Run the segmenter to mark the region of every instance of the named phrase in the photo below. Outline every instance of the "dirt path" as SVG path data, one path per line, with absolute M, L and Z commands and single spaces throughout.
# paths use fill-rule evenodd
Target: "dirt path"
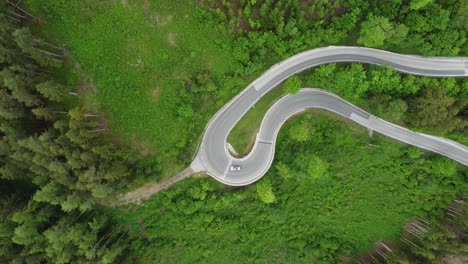
M 126 205 L 132 203 L 136 204 L 140 204 L 144 200 L 146 200 L 150 198 L 154 195 L 159 192 L 167 189 L 176 183 L 195 174 L 195 172 L 189 167 L 178 173 L 176 176 L 175 176 L 162 182 L 154 183 L 149 183 L 135 190 L 119 196 L 117 201 L 112 206 Z

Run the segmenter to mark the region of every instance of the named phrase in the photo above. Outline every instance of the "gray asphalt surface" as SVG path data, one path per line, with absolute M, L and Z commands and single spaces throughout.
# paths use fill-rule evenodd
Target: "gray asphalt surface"
M 468 147 L 450 140 L 417 133 L 384 121 L 373 116 L 333 94 L 317 89 L 304 89 L 294 96 L 287 95 L 273 105 L 264 117 L 252 151 L 245 157 L 241 159 L 234 158 L 227 150 L 227 137 L 234 126 L 261 97 L 288 77 L 296 73 L 321 64 L 339 62 L 358 62 L 382 65 L 388 65 L 401 72 L 418 75 L 431 76 L 468 76 L 468 58 L 426 58 L 410 55 L 403 55 L 380 50 L 357 47 L 326 47 L 303 52 L 273 66 L 221 109 L 217 113 L 210 121 L 207 126 L 198 153 L 191 166 L 195 172 L 205 172 L 217 180 L 225 184 L 235 186 L 241 186 L 250 184 L 261 178 L 268 170 L 273 160 L 277 133 L 285 121 L 295 114 L 309 108 L 319 108 L 331 111 L 368 128 L 403 142 L 444 155 L 468 166 Z M 234 172 L 228 171 L 231 165 L 240 165 L 242 170 Z

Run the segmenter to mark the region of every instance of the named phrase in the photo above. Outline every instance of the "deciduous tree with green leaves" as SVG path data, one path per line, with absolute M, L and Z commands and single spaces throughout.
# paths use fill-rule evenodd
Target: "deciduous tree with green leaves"
M 268 204 L 273 203 L 276 201 L 276 198 L 272 190 L 271 182 L 269 179 L 263 178 L 256 184 L 257 193 L 261 201 Z
M 391 37 L 393 29 L 393 25 L 386 17 L 373 15 L 374 14 L 369 14 L 366 20 L 361 25 L 360 38 L 359 36 L 358 42 L 362 44 L 367 47 L 382 47 L 387 39 Z
M 286 93 L 293 95 L 297 93 L 300 90 L 302 83 L 299 77 L 297 76 L 291 76 L 284 82 L 283 87 L 283 91 Z

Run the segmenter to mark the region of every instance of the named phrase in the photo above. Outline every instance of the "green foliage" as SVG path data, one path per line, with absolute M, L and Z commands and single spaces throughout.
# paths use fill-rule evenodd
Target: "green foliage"
M 24 116 L 24 107 L 20 104 L 18 104 L 16 100 L 9 94 L 4 90 L 0 90 L 0 116 L 5 119 L 16 119 L 20 118 Z
M 118 263 L 125 247 L 130 244 L 134 254 L 146 263 L 159 262 L 189 263 L 200 262 L 234 262 L 335 263 L 343 256 L 354 256 L 371 248 L 375 240 L 397 238 L 406 218 L 439 215 L 441 208 L 461 190 L 466 188 L 465 180 L 454 163 L 376 136 L 369 139 L 366 132 L 349 124 L 321 117 L 306 115 L 286 126 L 280 135 L 274 168 L 253 188 L 226 190 L 207 179 L 188 180 L 157 196 L 140 207 L 115 214 L 121 223 L 130 225 L 137 240 L 133 242 L 110 221 L 101 220 L 101 214 L 91 209 L 95 201 L 124 186 L 129 176 L 140 174 L 146 168 L 134 168 L 133 156 L 103 139 L 95 130 L 106 129 L 106 124 L 87 109 L 77 108 L 64 111 L 62 103 L 49 102 L 60 95 L 36 87 L 52 78 L 37 75 L 37 68 L 15 69 L 12 62 L 25 62 L 53 67 L 60 66 L 63 50 L 43 41 L 21 25 L 5 23 L 1 27 L 0 52 L 2 67 L 0 109 L 0 177 L 9 181 L 26 181 L 32 185 L 29 198 L 14 204 L 11 198 L 1 200 L 7 209 L 0 219 L 0 252 L 8 257 L 15 256 L 18 262 Z M 146 140 L 153 150 L 158 164 L 187 164 L 205 123 L 212 114 L 269 66 L 297 52 L 316 47 L 339 44 L 354 45 L 359 41 L 407 53 L 452 56 L 464 51 L 466 36 L 463 2 L 395 1 L 213 1 L 114 1 L 104 4 L 100 1 L 26 0 L 25 4 L 42 18 L 41 31 L 60 38 L 69 50 L 69 60 L 78 66 L 65 71 L 67 82 L 74 83 L 74 76 L 88 74 L 94 78 L 97 90 L 88 103 L 97 104 L 104 110 L 114 133 L 127 141 Z M 442 80 L 402 75 L 390 69 L 353 64 L 345 66 L 328 65 L 317 68 L 305 83 L 332 91 L 354 102 L 364 102 L 365 97 L 386 94 L 392 98 L 378 110 L 400 121 L 406 108 L 401 100 L 429 88 L 444 87 L 443 104 L 466 94 L 465 84 L 453 79 Z M 417 96 L 408 103 L 410 111 L 417 105 Z M 37 208 L 27 208 L 26 204 L 38 204 Z M 20 50 L 27 56 L 15 55 Z
M 58 76 L 43 67 L 60 67 L 62 63 L 62 49 L 44 41 L 35 35 L 18 20 L 13 20 L 11 25 L 2 24 L 0 32 L 0 49 L 6 47 L 11 56 L 4 57 L 0 66 L 0 246 L 0 260 L 5 263 L 113 263 L 121 260 L 129 239 L 125 231 L 117 229 L 106 214 L 92 209 L 98 199 L 108 198 L 111 193 L 124 187 L 130 178 L 129 175 L 136 172 L 131 161 L 133 154 L 123 147 L 112 144 L 102 135 L 94 132 L 104 131 L 102 120 L 96 115 L 65 101 L 68 94 L 67 86 L 60 83 Z M 25 10 L 16 5 L 2 1 L 0 13 L 23 17 L 16 12 L 24 13 L 24 19 L 30 16 Z
M 35 0 L 27 0 L 26 5 L 46 22 L 42 26 L 44 32 L 53 32 L 69 50 L 71 59 L 82 67 L 66 73 L 70 78 L 69 82 L 75 82 L 71 76 L 89 74 L 94 78 L 98 92 L 92 96 L 91 103 L 97 103 L 106 114 L 113 132 L 127 142 L 140 141 L 154 154 L 153 158 L 163 170 L 188 164 L 191 155 L 186 150 L 196 150 L 197 140 L 210 116 L 252 80 L 271 65 L 299 51 L 329 45 L 355 45 L 357 40 L 406 53 L 421 53 L 425 55 L 455 55 L 462 51 L 466 38 L 466 30 L 463 25 L 462 2 L 446 2 L 414 1 L 410 3 L 402 1 L 301 1 L 224 1 L 206 0 L 194 2 L 188 0 L 157 3 L 151 0 L 145 5 L 115 1 L 103 6 L 96 0 L 66 4 L 61 0 L 52 0 L 45 3 Z M 412 77 L 400 77 L 390 72 L 376 71 L 377 75 L 371 77 L 379 86 L 362 82 L 363 75 L 368 75 L 361 65 L 353 65 L 350 72 L 328 77 L 328 84 L 319 87 L 347 92 L 338 94 L 348 99 L 358 100 L 368 91 L 376 91 L 403 94 L 413 94 Z M 34 47 L 44 48 L 49 46 L 40 41 Z M 422 6 L 418 11 L 409 6 Z
M 293 119 L 280 131 L 274 167 L 254 186 L 236 189 L 226 188 L 210 179 L 188 179 L 157 195 L 140 206 L 119 209 L 113 213 L 120 223 L 132 225 L 132 233 L 139 238 L 131 244 L 132 251 L 145 263 L 170 261 L 180 263 L 206 262 L 210 261 L 236 263 L 265 262 L 296 263 L 337 263 L 342 256 L 355 257 L 372 248 L 375 241 L 397 239 L 402 231 L 406 219 L 418 217 L 430 218 L 439 215 L 442 208 L 466 187 L 463 174 L 455 170 L 455 162 L 425 153 L 420 157 L 409 158 L 409 153 L 414 149 L 377 135 L 370 138 L 365 129 L 314 111 Z M 290 127 L 306 123 L 315 129 L 310 141 L 299 143 L 289 136 Z M 309 168 L 322 171 L 326 177 L 314 177 L 309 174 Z M 273 198 L 275 203 L 265 203 Z
M 297 93 L 300 89 L 302 84 L 300 78 L 297 76 L 291 76 L 284 82 L 283 87 L 283 91 L 286 93 L 293 95 Z
M 384 47 L 386 43 L 390 43 L 393 45 L 400 45 L 404 42 L 409 30 L 407 26 L 403 24 L 394 24 L 389 21 L 388 18 L 381 16 L 376 16 L 371 13 L 367 18 L 367 20 L 362 23 L 361 26 L 360 36 L 357 41 L 367 47 Z
M 82 110 L 74 108 L 69 114 L 71 124 L 69 128 L 62 130 L 50 129 L 39 137 L 32 136 L 25 139 L 19 140 L 15 159 L 19 166 L 29 167 L 32 174 L 41 179 L 40 187 L 38 193 L 34 196 L 36 201 L 47 202 L 55 205 L 60 204 L 65 212 L 78 208 L 88 211 L 94 199 L 107 197 L 115 188 L 123 187 L 130 174 L 129 163 L 124 161 L 127 157 L 127 153 L 114 145 L 99 141 L 99 136 L 85 128 L 82 123 L 90 121 Z
M 65 86 L 51 80 L 50 80 L 43 83 L 41 83 L 37 85 L 36 86 L 37 91 L 43 95 L 45 97 L 52 101 L 61 102 L 65 97 L 68 93 Z
M 32 34 L 28 28 L 24 27 L 16 30 L 13 32 L 13 36 L 16 43 L 24 53 L 28 54 L 32 57 L 42 66 L 50 67 L 54 67 L 59 68 L 62 64 L 62 56 L 58 54 L 53 53 L 44 49 L 40 47 L 41 42 L 34 38 Z
M 307 170 L 310 176 L 314 178 L 320 178 L 324 176 L 327 171 L 329 167 L 329 163 L 321 159 L 317 156 L 312 156 L 308 164 L 308 170 Z
M 337 94 L 347 100 L 356 104 L 369 104 L 371 112 L 382 118 L 391 122 L 402 123 L 407 122 L 407 124 L 418 128 L 423 127 L 432 128 L 427 132 L 439 134 L 457 130 L 462 132 L 465 122 L 461 116 L 466 106 L 465 81 L 458 81 L 453 78 L 441 79 L 403 75 L 390 68 L 370 66 L 366 72 L 361 65 L 355 63 L 350 66 L 338 66 L 334 64 L 320 66 L 313 70 L 311 74 L 305 74 L 305 84 L 309 87 L 321 87 Z M 441 120 L 448 118 L 449 126 L 445 125 Z M 362 99 L 367 96 L 371 97 L 368 102 Z M 417 107 L 425 110 L 416 110 Z M 461 97 L 457 101 L 456 97 Z
M 277 175 L 286 179 L 293 177 L 293 176 L 290 169 L 289 168 L 286 164 L 282 162 L 278 162 L 275 166 L 275 168 L 277 171 Z
M 405 115 L 408 108 L 406 101 L 398 98 L 393 100 L 392 97 L 388 95 L 376 95 L 370 99 L 370 106 L 372 107 L 373 113 L 387 121 L 394 123 L 401 123 Z
M 459 204 L 455 203 L 450 205 L 452 211 L 456 210 L 456 214 L 449 212 L 443 218 L 436 221 L 432 221 L 427 229 L 419 234 L 410 236 L 406 234 L 407 239 L 410 243 L 396 252 L 391 254 L 388 263 L 413 263 L 417 264 L 434 263 L 463 263 L 466 259 L 466 237 L 461 230 L 466 230 L 467 226 L 467 209 L 465 204 Z
M 422 154 L 420 150 L 421 149 L 415 148 L 409 148 L 407 152 L 408 156 L 413 159 L 418 159 L 421 155 Z
M 468 121 L 462 116 L 463 112 L 462 111 L 468 104 L 468 99 L 457 99 L 447 95 L 445 90 L 440 88 L 429 88 L 421 91 L 420 95 L 412 100 L 411 99 L 410 107 L 411 113 L 408 117 L 408 122 L 416 127 L 427 128 L 434 132 L 434 133 L 443 134 L 456 130 L 462 130 L 468 125 Z
M 371 13 L 367 18 L 367 20 L 361 24 L 360 38 L 357 41 L 367 47 L 380 47 L 384 45 L 385 40 L 391 37 L 391 31 L 393 30 L 393 26 L 386 17 L 379 16 L 375 16 Z
M 8 251 L 0 251 L 0 257 L 4 260 L 9 259 L 14 262 L 23 263 L 83 263 L 88 262 L 111 263 L 117 261 L 127 247 L 124 242 L 128 238 L 125 232 L 113 228 L 114 222 L 107 216 L 101 212 L 90 212 L 84 213 L 75 211 L 65 214 L 56 207 L 47 204 L 30 201 L 25 205 L 24 196 L 20 198 L 17 189 L 10 196 L 2 194 L 0 198 L 0 206 L 4 211 L 1 222 L 5 232 L 1 233 L 0 246 L 9 246 Z M 15 207 L 11 207 L 10 201 L 11 197 L 16 202 Z M 9 209 L 14 211 L 6 211 Z
M 352 64 L 344 69 L 334 64 L 328 64 L 319 67 L 314 70 L 314 74 L 308 75 L 306 77 L 306 86 L 311 87 L 319 87 L 338 94 L 342 97 L 353 102 L 363 97 L 365 93 L 371 89 L 372 82 L 369 82 L 367 76 L 372 73 L 366 72 L 361 64 Z
M 289 133 L 290 137 L 295 140 L 299 142 L 304 142 L 310 140 L 310 134 L 311 134 L 309 126 L 306 124 L 298 124 L 300 125 L 293 126 L 290 128 Z
M 244 117 L 238 122 L 230 133 L 227 140 L 239 153 L 245 154 L 249 152 L 252 145 L 255 139 L 255 136 L 263 118 L 263 117 L 271 106 L 283 93 L 281 87 L 277 87 L 271 91 L 264 96 L 254 107 L 250 109 Z
M 257 193 L 261 201 L 268 204 L 273 203 L 277 200 L 276 199 L 274 193 L 273 194 L 271 183 L 269 179 L 261 179 L 256 185 L 256 187 Z
M 421 9 L 430 4 L 435 0 L 411 0 L 410 4 L 410 8 L 416 10 Z
M 3 84 L 2 86 L 6 88 L 11 92 L 11 96 L 20 102 L 29 107 L 33 106 L 37 106 L 41 104 L 41 99 L 37 95 L 31 88 L 31 81 L 28 76 L 14 71 L 12 68 L 5 67 L 0 73 L 0 76 L 3 80 Z
M 34 0 L 24 1 L 28 7 L 46 21 L 39 29 L 43 32 L 52 32 L 64 43 L 71 54 L 70 58 L 74 64 L 79 64 L 80 68 L 72 68 L 65 72 L 69 82 L 76 82 L 74 75 L 91 75 L 98 91 L 93 94 L 89 104 L 98 105 L 107 118 L 113 133 L 137 148 L 143 144 L 144 151 L 152 153 L 151 158 L 166 170 L 178 168 L 190 162 L 191 155 L 190 151 L 194 150 L 204 126 L 214 112 L 230 99 L 248 83 L 240 76 L 231 52 L 232 38 L 216 29 L 219 22 L 205 14 L 191 0 L 158 2 L 150 1 L 145 4 L 129 1 L 123 5 L 121 1 L 114 1 L 104 5 L 98 0 L 82 2 L 67 3 L 62 0 L 52 0 L 45 3 Z M 141 143 L 133 144 L 136 140 Z

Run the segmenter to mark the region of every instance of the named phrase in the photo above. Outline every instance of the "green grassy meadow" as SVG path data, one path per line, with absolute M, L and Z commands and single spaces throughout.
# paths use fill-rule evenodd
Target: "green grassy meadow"
M 234 148 L 238 153 L 238 154 L 242 156 L 248 153 L 252 147 L 255 141 L 255 137 L 260 127 L 261 122 L 264 116 L 272 104 L 281 97 L 284 93 L 281 86 L 278 86 L 268 93 L 256 103 L 254 107 L 247 112 L 247 113 L 236 126 L 232 130 L 228 137 L 228 141 Z
M 106 115 L 113 134 L 120 137 L 129 144 L 141 149 L 145 153 L 151 153 L 168 169 L 175 164 L 180 165 L 180 160 L 187 162 L 190 158 L 176 159 L 182 151 L 192 153 L 207 120 L 228 98 L 211 97 L 194 106 L 189 119 L 181 117 L 179 113 L 185 106 L 184 97 L 189 79 L 201 72 L 209 72 L 213 79 L 222 80 L 232 69 L 235 62 L 230 54 L 230 43 L 232 38 L 218 31 L 204 21 L 197 11 L 193 1 L 82 1 L 71 1 L 58 0 L 42 2 L 30 0 L 25 2 L 30 10 L 41 15 L 41 29 L 47 35 L 60 39 L 69 51 L 69 60 L 72 65 L 69 76 L 91 75 L 94 89 L 87 89 L 87 93 L 93 93 L 88 103 L 97 106 Z M 232 93 L 234 94 L 243 87 L 241 82 Z

